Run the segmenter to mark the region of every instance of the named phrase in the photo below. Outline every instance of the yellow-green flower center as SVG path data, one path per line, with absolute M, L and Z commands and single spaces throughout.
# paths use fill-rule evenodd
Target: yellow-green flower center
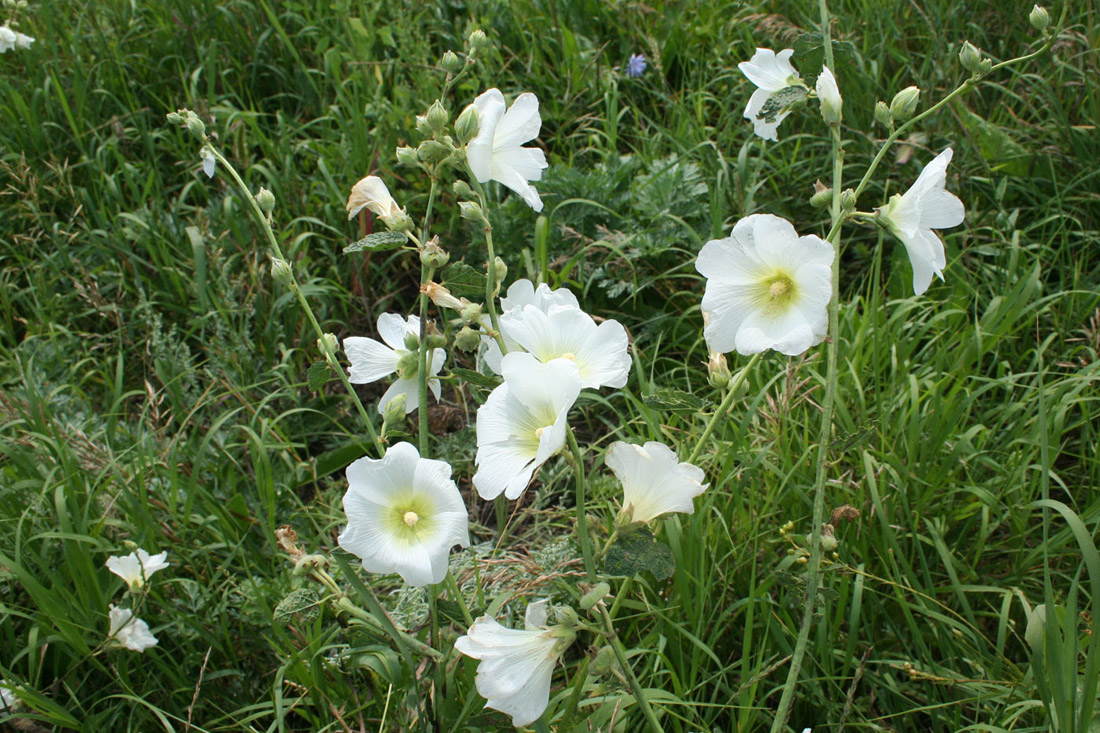
M 758 306 L 765 315 L 772 317 L 778 316 L 787 310 L 797 297 L 797 288 L 793 278 L 790 273 L 781 270 L 777 270 L 760 279 L 757 286 L 756 297 Z
M 436 531 L 437 522 L 433 518 L 436 513 L 436 504 L 428 494 L 409 489 L 398 493 L 391 499 L 385 514 L 385 525 L 394 542 L 407 546 L 420 543 L 422 539 L 429 536 Z
M 416 512 L 409 510 L 411 511 L 406 511 L 403 517 L 403 520 L 406 525 L 411 528 L 415 526 L 419 520 L 419 517 Z

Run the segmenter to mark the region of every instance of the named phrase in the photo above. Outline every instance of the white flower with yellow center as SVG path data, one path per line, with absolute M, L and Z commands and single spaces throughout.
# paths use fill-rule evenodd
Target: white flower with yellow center
M 157 638 L 151 633 L 146 622 L 136 618 L 130 609 L 117 607 L 111 604 L 109 608 L 109 616 L 110 624 L 108 636 L 111 645 L 141 653 L 146 649 L 155 646 L 158 642 Z
M 479 617 L 465 635 L 456 640 L 455 648 L 465 655 L 480 660 L 475 680 L 478 692 L 487 700 L 486 707 L 511 715 L 515 726 L 526 726 L 538 719 L 547 708 L 553 670 L 562 654 L 575 640 L 575 630 L 562 626 L 545 627 L 548 600 L 529 604 L 525 618 L 525 629 L 508 629 L 489 616 Z
M 533 304 L 508 310 L 500 319 L 501 332 L 507 342 L 513 342 L 545 363 L 555 359 L 567 359 L 576 363 L 580 375 L 582 388 L 621 387 L 626 384 L 631 362 L 625 328 L 616 320 L 607 320 L 597 326 L 593 318 L 578 308 L 567 306 L 554 306 L 545 311 Z
M 759 88 L 751 95 L 743 116 L 753 122 L 755 134 L 767 140 L 776 141 L 778 125 L 787 117 L 790 111 L 780 111 L 773 122 L 767 122 L 758 116 L 774 93 L 793 85 L 801 85 L 800 76 L 791 64 L 790 59 L 794 52 L 791 48 L 777 53 L 769 49 L 757 48 L 755 54 L 749 61 L 739 63 L 738 67 L 747 78 Z
M 630 517 L 632 522 L 648 522 L 663 514 L 673 512 L 694 513 L 693 499 L 704 491 L 708 485 L 703 483 L 704 471 L 690 463 L 680 463 L 675 452 L 663 443 L 651 441 L 642 446 L 620 442 L 613 443 L 606 452 L 605 462 L 623 485 L 624 493 L 622 512 Z
M 566 288 L 552 289 L 545 283 L 540 283 L 536 288 L 530 280 L 521 279 L 514 282 L 509 288 L 506 295 L 500 298 L 500 313 L 507 313 L 512 310 L 529 305 L 534 306 L 545 312 L 554 307 L 565 306 L 579 308 L 579 303 L 575 295 Z M 485 334 L 483 341 L 486 346 L 483 358 L 487 366 L 496 374 L 501 374 L 500 364 L 502 356 L 499 346 L 494 339 Z M 509 351 L 519 350 L 520 346 L 505 334 L 501 334 Z
M 167 552 L 162 552 L 156 555 L 150 556 L 148 552 L 139 548 L 135 553 L 131 553 L 125 556 L 112 556 L 108 558 L 105 564 L 110 571 L 125 580 L 131 589 L 140 589 L 152 574 L 169 566 L 169 562 L 166 562 Z
M 799 236 L 790 222 L 772 215 L 756 214 L 737 221 L 729 238 L 707 241 L 696 260 L 696 268 L 707 280 L 702 306 L 705 324 L 704 337 L 710 349 L 723 353 L 733 350 L 746 355 L 772 349 L 788 355 L 799 355 L 824 339 L 827 329 L 827 307 L 831 293 L 831 271 L 834 251 L 832 245 L 814 235 Z
M 348 376 L 350 382 L 358 384 L 372 382 L 395 373 L 397 378 L 384 394 L 378 405 L 378 412 L 384 415 L 386 406 L 399 395 L 406 395 L 406 414 L 417 409 L 419 396 L 418 375 L 419 368 L 418 353 L 420 319 L 412 314 L 406 320 L 397 314 L 385 313 L 378 317 L 377 326 L 379 334 L 385 343 L 364 337 L 350 337 L 343 339 L 344 350 L 351 363 Z M 429 352 L 429 378 L 426 383 L 438 402 L 440 396 L 439 380 L 432 378 L 441 371 L 447 353 L 441 349 L 434 349 Z
M 945 189 L 946 170 L 954 151 L 949 147 L 927 165 L 911 188 L 903 194 L 895 194 L 886 205 L 878 210 L 880 219 L 892 233 L 903 242 L 913 267 L 913 286 L 916 294 L 923 294 L 930 285 L 933 274 L 943 280 L 943 268 L 947 265 L 943 241 L 931 230 L 953 227 L 962 223 L 965 216 L 964 206 L 960 199 Z
M 343 507 L 349 523 L 338 539 L 340 546 L 361 559 L 364 569 L 378 573 L 398 573 L 409 585 L 422 586 L 441 582 L 447 574 L 449 550 L 455 545 L 469 546 L 468 513 L 460 493 L 451 477 L 452 467 L 444 461 L 421 458 L 417 448 L 405 441 L 391 446 L 381 459 L 361 458 L 347 468 L 349 487 L 343 498 Z
M 471 171 L 478 182 L 496 181 L 520 195 L 523 200 L 537 212 L 542 210 L 543 204 L 536 191 L 527 181 L 540 181 L 543 169 L 549 167 L 542 149 L 521 146 L 539 135 L 541 124 L 538 98 L 532 93 L 520 94 L 507 110 L 503 94 L 494 87 L 476 98 L 473 105 L 478 111 L 479 126 L 477 134 L 466 146 L 467 161 Z
M 526 488 L 536 470 L 562 448 L 566 438 L 567 416 L 581 389 L 581 379 L 575 362 L 565 359 L 556 359 L 544 364 L 530 354 L 523 352 L 511 352 L 502 359 L 503 383 L 496 388 L 477 412 L 476 431 L 478 448 L 475 460 L 478 470 L 472 482 L 483 499 L 490 500 L 503 493 L 509 499 L 517 499 Z

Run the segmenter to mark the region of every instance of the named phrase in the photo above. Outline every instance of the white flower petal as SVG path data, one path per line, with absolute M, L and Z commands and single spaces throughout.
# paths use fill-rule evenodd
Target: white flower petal
M 547 167 L 545 155 L 540 149 L 520 147 L 524 143 L 538 136 L 541 125 L 537 98 L 531 93 L 521 94 L 505 112 L 504 96 L 494 87 L 481 95 L 473 102 L 479 113 L 479 131 L 466 147 L 467 161 L 474 176 L 480 182 L 495 180 L 518 194 L 536 211 L 540 211 L 543 205 L 535 190 L 526 181 L 541 179 L 541 170 Z
M 393 313 L 383 313 L 378 317 L 377 326 L 378 332 L 383 341 L 394 350 L 405 349 L 405 338 L 408 333 L 419 337 L 420 329 L 420 321 L 417 316 L 411 315 L 405 318 Z
M 158 643 L 157 639 L 150 631 L 147 623 L 135 617 L 130 609 L 116 607 L 112 603 L 109 607 L 109 624 L 108 638 L 113 645 L 141 653 L 145 650 L 154 646 Z
M 612 444 L 606 453 L 605 462 L 623 485 L 624 493 L 623 508 L 630 511 L 634 522 L 648 522 L 663 514 L 674 512 L 694 513 L 693 499 L 707 489 L 707 484 L 703 484 L 704 473 L 699 467 L 686 463 L 680 463 L 674 451 L 662 443 L 651 441 L 642 446 L 619 442 Z
M 396 372 L 398 357 L 394 350 L 373 339 L 362 337 L 346 337 L 343 343 L 344 351 L 350 362 L 348 377 L 350 382 L 358 384 L 369 383 L 377 380 Z

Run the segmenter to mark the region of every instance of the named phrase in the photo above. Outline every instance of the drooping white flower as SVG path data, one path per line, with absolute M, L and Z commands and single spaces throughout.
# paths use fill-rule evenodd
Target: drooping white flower
M 355 217 L 363 208 L 367 208 L 389 226 L 407 216 L 405 209 L 399 206 L 390 194 L 384 181 L 379 177 L 371 175 L 361 179 L 353 186 L 346 205 L 349 220 Z
M 704 491 L 708 485 L 703 483 L 704 471 L 690 463 L 680 463 L 675 452 L 663 443 L 651 441 L 642 446 L 620 442 L 613 443 L 606 452 L 605 462 L 622 484 L 624 490 L 623 513 L 629 515 L 633 522 L 648 522 L 663 514 L 673 512 L 694 513 L 693 499 Z
M 738 63 L 739 70 L 758 88 L 751 96 L 744 112 L 744 117 L 753 122 L 755 134 L 767 140 L 777 141 L 777 127 L 790 112 L 781 110 L 774 122 L 769 123 L 757 117 L 770 97 L 775 93 L 789 86 L 800 84 L 800 76 L 791 64 L 790 59 L 794 52 L 791 48 L 777 53 L 769 49 L 757 48 L 755 54 L 749 61 Z
M 397 314 L 385 313 L 378 317 L 377 326 L 384 343 L 365 337 L 350 337 L 343 339 L 344 350 L 351 363 L 348 376 L 350 382 L 358 384 L 373 382 L 396 372 L 397 378 L 384 394 L 378 405 L 378 413 L 384 414 L 386 406 L 399 395 L 406 395 L 406 414 L 417 409 L 419 396 L 418 377 L 418 348 L 420 328 L 420 319 L 412 314 L 406 320 Z M 432 349 L 429 354 L 430 361 L 428 387 L 438 402 L 440 395 L 439 380 L 432 378 L 441 371 L 447 353 L 441 349 Z
M 359 557 L 366 571 L 381 573 L 398 573 L 409 585 L 420 586 L 442 582 L 447 572 L 449 552 L 454 545 L 469 546 L 468 514 L 461 495 L 451 476 L 451 466 L 443 461 L 422 458 L 414 445 L 402 441 L 390 447 L 381 459 L 360 458 L 347 468 L 349 487 L 343 498 L 343 507 L 349 523 L 337 540 L 341 547 Z
M 631 364 L 626 329 L 616 320 L 607 320 L 598 325 L 588 314 L 573 306 L 555 306 L 545 311 L 533 304 L 508 310 L 500 319 L 501 331 L 507 342 L 513 342 L 545 363 L 558 358 L 570 359 L 576 363 L 580 376 L 582 388 L 621 387 L 626 384 Z
M 579 309 L 579 303 L 575 295 L 566 288 L 552 289 L 545 283 L 541 283 L 536 287 L 529 279 L 521 279 L 514 282 L 509 288 L 506 295 L 500 298 L 501 313 L 507 313 L 512 310 L 528 305 L 535 306 L 546 313 L 553 307 L 568 306 Z M 486 335 L 483 340 L 486 346 L 483 358 L 487 366 L 496 374 L 502 373 L 500 365 L 502 354 L 499 346 L 494 339 Z M 505 333 L 501 333 L 508 351 L 519 350 L 520 346 Z
M 943 280 L 943 268 L 947 265 L 943 241 L 931 230 L 953 227 L 962 223 L 965 216 L 964 206 L 960 199 L 945 190 L 946 170 L 954 152 L 949 146 L 926 166 L 910 189 L 903 194 L 895 194 L 886 205 L 878 210 L 880 219 L 904 244 L 913 267 L 913 286 L 916 294 L 923 294 L 930 285 L 933 274 Z
M 538 148 L 520 146 L 538 136 L 541 126 L 538 98 L 532 93 L 520 94 L 507 110 L 503 94 L 495 87 L 478 96 L 473 103 L 479 114 L 478 134 L 466 145 L 467 162 L 476 180 L 482 183 L 495 180 L 518 194 L 537 212 L 542 210 L 543 204 L 536 191 L 527 181 L 539 181 L 547 164 L 544 152 Z
M 202 167 L 205 174 L 210 178 L 214 176 L 216 165 L 216 159 L 212 152 L 205 146 L 200 150 L 200 155 L 202 162 Z
M 167 552 L 162 552 L 156 555 L 151 555 L 143 549 L 139 549 L 125 556 L 112 556 L 108 558 L 105 564 L 110 571 L 125 580 L 131 589 L 140 589 L 152 574 L 167 567 L 171 564 L 166 562 Z
M 834 252 L 832 245 L 814 235 L 799 236 L 790 222 L 772 215 L 756 214 L 736 222 L 730 237 L 706 242 L 697 259 L 696 268 L 707 280 L 702 306 L 705 321 L 704 336 L 709 348 L 722 353 L 735 350 L 742 354 L 752 354 L 772 349 L 788 355 L 798 355 L 823 340 L 827 330 L 827 307 L 831 293 L 831 271 Z
M 155 646 L 158 642 L 157 638 L 151 633 L 146 622 L 136 618 L 129 608 L 120 608 L 111 604 L 109 608 L 110 624 L 108 638 L 112 645 L 141 653 L 146 649 Z
M 508 499 L 517 499 L 526 488 L 536 470 L 562 447 L 566 439 L 567 415 L 581 389 L 580 375 L 574 362 L 564 359 L 556 359 L 544 364 L 529 353 L 513 352 L 504 356 L 502 363 L 504 383 L 495 388 L 478 411 L 476 420 L 477 450 L 475 461 L 478 470 L 472 482 L 482 499 L 491 500 L 503 492 Z
M 0 53 L 5 53 L 10 50 L 17 49 L 29 49 L 36 39 L 20 32 L 14 30 L 7 25 L 4 25 L 0 27 Z
M 20 32 L 16 32 L 15 48 L 21 50 L 29 49 L 36 39 Z
M 528 605 L 524 630 L 512 629 L 503 626 L 490 616 L 480 616 L 464 635 L 455 641 L 455 648 L 467 656 L 480 660 L 475 680 L 478 692 L 487 700 L 486 707 L 511 715 L 515 726 L 526 726 L 538 719 L 547 708 L 552 674 L 559 658 L 575 638 L 575 632 L 563 626 L 546 627 L 546 600 Z
M 817 79 L 815 87 L 821 106 L 822 115 L 826 123 L 830 125 L 838 125 L 842 118 L 842 106 L 843 102 L 834 76 L 827 66 L 823 66 L 822 70 Z

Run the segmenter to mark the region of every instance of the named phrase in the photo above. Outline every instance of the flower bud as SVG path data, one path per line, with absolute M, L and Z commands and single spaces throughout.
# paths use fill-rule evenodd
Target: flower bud
M 199 117 L 193 113 L 189 113 L 186 120 L 186 124 L 189 131 L 201 137 L 205 135 L 205 125 Z
M 588 611 L 610 594 L 610 585 L 605 582 L 599 582 L 582 596 L 580 603 L 582 610 Z
M 438 243 L 438 237 L 434 237 L 421 248 L 420 256 L 422 264 L 429 267 L 437 269 L 446 265 L 449 260 L 449 254 L 440 247 Z
M 463 297 L 464 304 L 459 313 L 465 323 L 475 323 L 479 322 L 482 315 L 482 304 L 470 302 Z
M 832 201 L 832 188 L 825 186 L 819 179 L 814 186 L 815 190 L 810 199 L 810 205 L 817 209 L 823 209 L 829 207 Z
M 453 149 L 445 144 L 435 140 L 426 140 L 418 146 L 416 153 L 418 159 L 428 164 L 439 163 L 451 155 Z
M 411 352 L 417 352 L 419 349 L 419 335 L 415 333 L 405 333 L 403 341 L 404 350 Z
M 481 221 L 484 217 L 483 211 L 481 207 L 478 203 L 469 201 L 460 201 L 459 204 L 461 218 L 473 221 Z
M 850 213 L 855 210 L 856 202 L 856 197 L 855 192 L 851 189 L 846 189 L 841 193 L 840 200 L 841 209 L 846 213 Z
M 467 326 L 460 329 L 454 338 L 454 343 L 455 347 L 464 352 L 471 352 L 475 351 L 479 348 L 481 341 L 481 337 L 479 332 Z
M 429 322 L 426 327 L 425 340 L 425 344 L 429 350 L 436 349 L 440 349 L 446 346 L 446 339 L 445 335 L 438 331 L 433 321 Z
M 166 119 L 168 123 L 175 125 L 184 125 L 184 118 L 180 113 L 176 112 L 171 112 L 166 114 Z
M 495 279 L 499 288 L 499 284 L 502 283 L 507 276 L 508 268 L 503 259 L 499 257 L 495 257 L 494 266 Z
M 874 110 L 875 121 L 884 127 L 892 129 L 893 123 L 889 108 L 884 101 L 878 101 Z
M 473 196 L 474 192 L 466 181 L 459 179 L 453 183 L 452 188 L 453 192 L 458 196 L 462 198 L 469 198 Z
M 823 66 L 822 71 L 818 77 L 815 89 L 820 101 L 822 117 L 828 126 L 836 126 L 840 124 L 842 117 L 842 106 L 843 102 L 834 76 L 828 66 Z
M 335 354 L 338 348 L 338 341 L 336 336 L 331 333 L 325 333 L 322 338 L 318 339 L 317 345 L 322 354 Z
M 964 69 L 973 73 L 977 72 L 980 63 L 982 58 L 981 51 L 968 41 L 965 41 L 959 53 L 960 62 Z
M 991 59 L 983 58 L 978 65 L 977 76 L 987 76 L 992 70 L 993 64 Z
M 393 427 L 403 423 L 408 413 L 407 408 L 407 395 L 404 393 L 399 393 L 390 400 L 383 411 L 383 422 L 389 427 Z
M 475 105 L 469 104 L 459 116 L 455 124 L 455 129 L 459 142 L 463 144 L 467 143 L 475 137 L 479 131 L 480 119 L 480 113 Z
M 448 50 L 443 56 L 440 63 L 441 67 L 448 73 L 453 75 L 458 73 L 462 70 L 464 63 L 460 57 L 455 52 Z
M 280 258 L 273 258 L 271 263 L 272 271 L 272 275 L 275 281 L 285 286 L 289 286 L 293 280 L 292 268 L 288 262 Z
M 578 625 L 580 620 L 576 611 L 571 606 L 562 606 L 555 609 L 556 616 L 559 623 L 568 628 L 573 629 Z
M 441 132 L 450 120 L 450 116 L 439 100 L 435 100 L 431 105 L 426 115 L 427 122 L 432 132 L 437 134 Z
M 732 376 L 726 359 L 724 355 L 716 351 L 712 351 L 707 362 L 708 374 L 708 380 L 710 385 L 718 389 L 724 389 L 729 383 Z
M 428 137 L 432 136 L 432 130 L 426 114 L 422 115 L 416 115 L 415 128 L 421 135 Z
M 479 29 L 475 29 L 468 37 L 467 44 L 471 52 L 478 52 L 488 47 L 490 43 L 488 36 L 484 32 Z
M 255 196 L 257 204 L 265 214 L 270 214 L 276 205 L 276 201 L 275 197 L 271 191 L 265 188 L 261 187 L 259 191 Z
M 399 163 L 416 166 L 418 164 L 417 153 L 414 148 L 407 146 L 401 146 L 396 149 L 396 157 Z
M 327 568 L 328 564 L 327 560 L 323 555 L 317 554 L 307 554 L 301 556 L 296 562 L 293 574 L 296 576 L 302 576 L 307 575 L 314 570 Z
M 905 121 L 911 118 L 915 113 L 919 103 L 920 89 L 915 86 L 910 86 L 896 93 L 891 103 L 889 109 L 890 113 L 895 120 L 901 121 Z
M 603 676 L 610 673 L 616 661 L 614 652 L 610 646 L 603 646 L 597 653 L 590 664 L 589 669 L 593 675 L 599 676 Z
M 1029 21 L 1033 28 L 1041 32 L 1045 31 L 1049 25 L 1050 19 L 1048 11 L 1043 7 L 1039 5 L 1035 5 L 1029 15 Z

